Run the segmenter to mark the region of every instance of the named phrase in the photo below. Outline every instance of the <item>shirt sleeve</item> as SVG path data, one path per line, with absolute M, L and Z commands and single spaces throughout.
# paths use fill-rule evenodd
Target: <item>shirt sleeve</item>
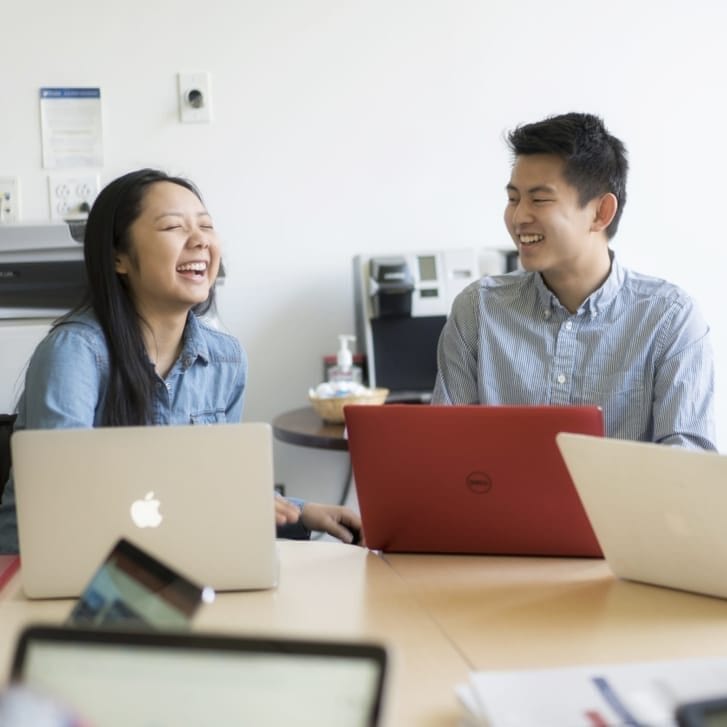
M 474 291 L 471 287 L 458 295 L 453 304 L 452 311 L 445 324 L 439 339 L 437 351 L 437 372 L 431 404 L 479 404 L 477 343 L 478 337 L 478 319 Z
M 672 315 L 666 324 L 662 335 L 663 349 L 656 369 L 653 405 L 654 441 L 663 444 L 680 446 L 692 449 L 716 450 L 716 431 L 714 415 L 714 367 L 709 328 L 691 301 L 680 301 L 675 307 Z
M 25 387 L 21 402 L 19 416 L 24 427 L 29 429 L 50 428 L 89 428 L 94 426 L 97 411 L 100 406 L 101 376 L 99 354 L 91 338 L 71 328 L 62 325 L 53 331 L 39 344 L 30 361 L 25 378 Z
M 302 523 L 302 518 L 294 523 L 288 523 L 276 526 L 276 534 L 278 538 L 300 540 L 309 540 L 312 532 Z M 299 498 L 287 497 L 286 499 L 295 505 L 302 511 L 305 501 Z

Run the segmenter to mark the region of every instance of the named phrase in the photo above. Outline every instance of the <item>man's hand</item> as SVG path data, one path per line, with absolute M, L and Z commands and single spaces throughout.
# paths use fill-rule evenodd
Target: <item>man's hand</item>
M 353 511 L 347 507 L 314 503 L 305 503 L 302 512 L 302 521 L 306 528 L 327 533 L 338 538 L 343 542 L 363 545 L 361 534 L 361 521 L 359 516 Z

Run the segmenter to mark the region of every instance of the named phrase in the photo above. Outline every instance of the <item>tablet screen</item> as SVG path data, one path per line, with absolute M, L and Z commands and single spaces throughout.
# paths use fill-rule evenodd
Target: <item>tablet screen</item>
M 202 601 L 213 600 L 214 593 L 195 584 L 126 539 L 120 539 L 97 571 L 77 602 L 68 619 L 68 625 L 83 626 L 172 628 L 177 629 L 186 627 Z

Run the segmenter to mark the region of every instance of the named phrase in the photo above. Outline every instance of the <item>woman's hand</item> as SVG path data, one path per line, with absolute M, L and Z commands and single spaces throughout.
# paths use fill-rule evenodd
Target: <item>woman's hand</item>
M 275 505 L 275 515 L 276 525 L 279 526 L 296 523 L 299 519 L 301 515 L 301 511 L 297 506 L 281 496 L 276 494 L 274 499 Z
M 361 535 L 361 521 L 359 516 L 352 510 L 346 507 L 307 502 L 304 506 L 302 512 L 302 521 L 307 529 L 324 532 L 338 538 L 345 543 L 364 545 Z

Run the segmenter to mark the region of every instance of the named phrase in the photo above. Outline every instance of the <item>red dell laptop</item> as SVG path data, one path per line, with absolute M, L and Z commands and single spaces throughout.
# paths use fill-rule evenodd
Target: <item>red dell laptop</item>
M 353 472 L 367 547 L 387 552 L 457 553 L 603 557 L 586 514 L 557 447 L 554 436 L 561 431 L 603 436 L 603 411 L 597 406 L 438 406 L 393 404 L 380 406 L 351 405 L 344 408 Z

